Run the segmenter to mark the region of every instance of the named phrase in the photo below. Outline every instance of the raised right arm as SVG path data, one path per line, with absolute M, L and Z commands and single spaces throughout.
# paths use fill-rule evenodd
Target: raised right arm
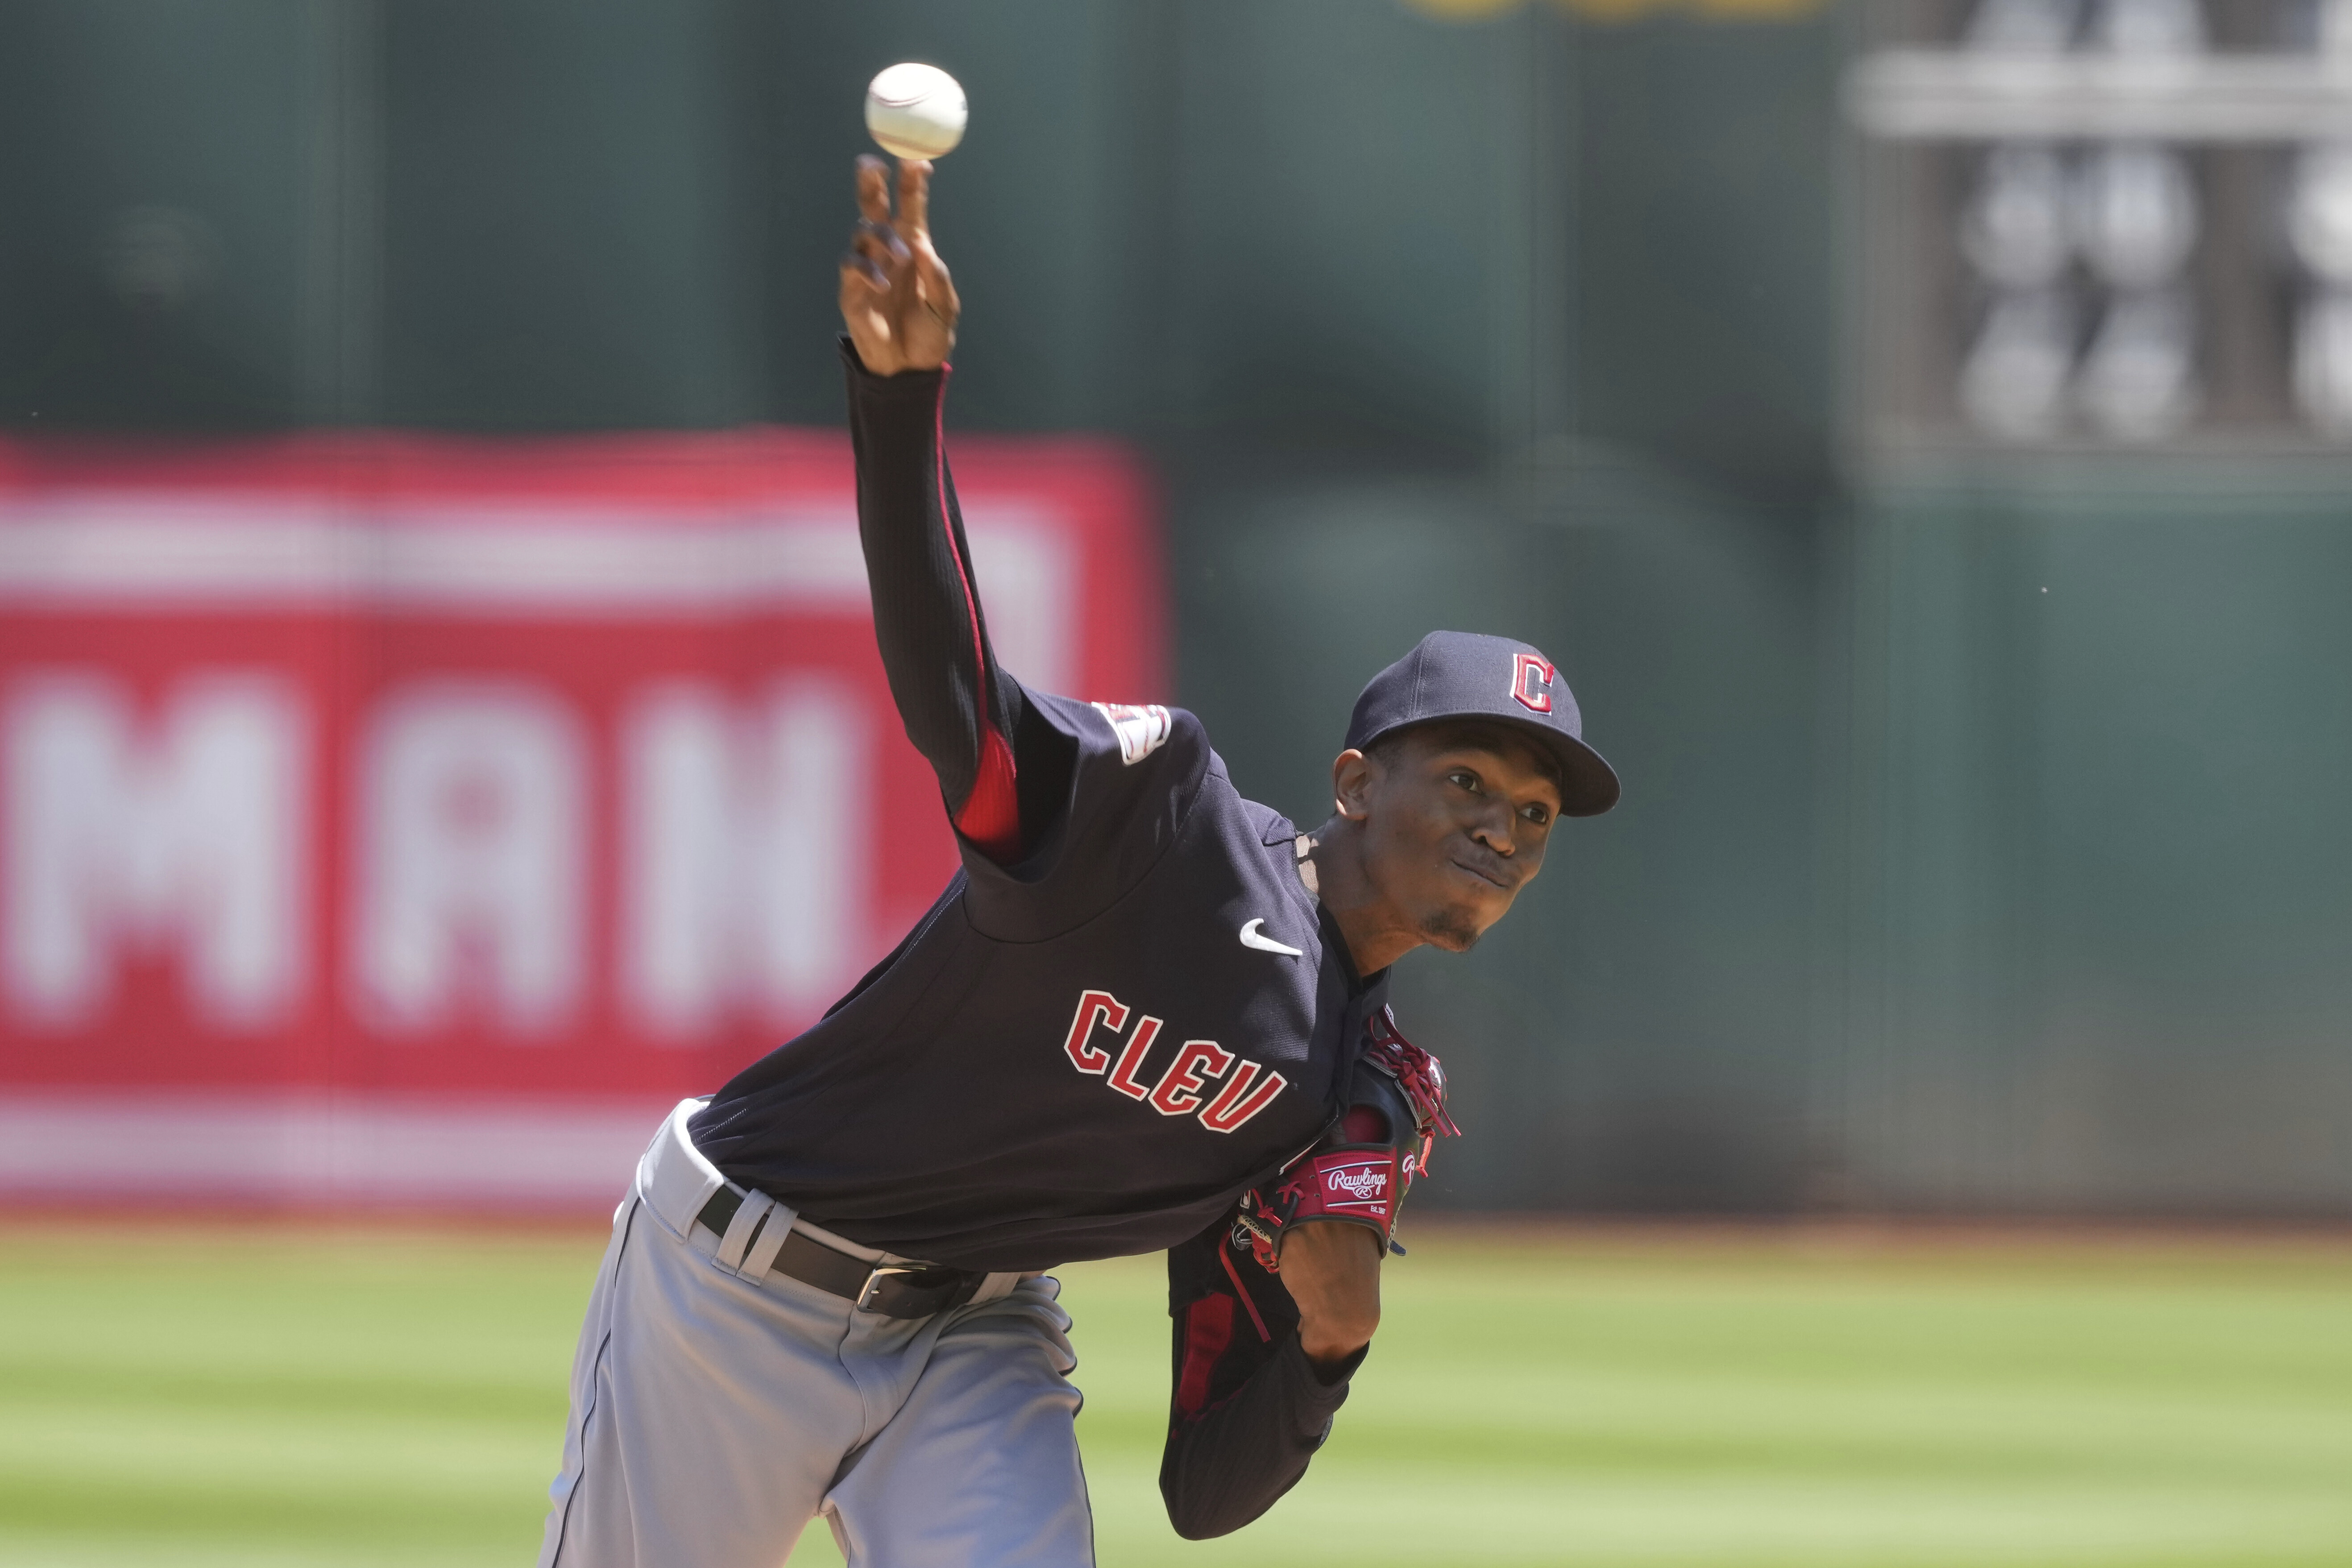
M 908 163 L 899 170 L 899 217 L 892 221 L 886 169 L 867 157 L 858 166 L 861 222 L 842 270 L 843 352 L 856 468 L 859 522 L 879 649 L 906 733 L 933 768 L 954 826 L 982 854 L 1000 863 L 1013 863 L 1035 844 L 1061 807 L 1076 753 L 1072 744 L 1025 700 L 1021 686 L 996 665 L 943 445 L 943 407 L 957 306 L 952 287 L 929 239 L 927 222 L 928 163 Z

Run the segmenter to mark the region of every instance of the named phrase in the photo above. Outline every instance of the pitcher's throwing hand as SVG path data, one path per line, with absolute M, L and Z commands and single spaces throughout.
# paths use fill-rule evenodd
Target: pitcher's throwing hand
M 898 213 L 891 214 L 891 175 L 884 160 L 868 154 L 857 159 L 856 193 L 861 217 L 840 267 L 839 304 L 847 333 L 861 363 L 876 375 L 939 369 L 952 351 L 960 307 L 948 268 L 934 247 L 929 229 L 928 203 L 931 164 L 919 159 L 900 163 L 897 178 Z

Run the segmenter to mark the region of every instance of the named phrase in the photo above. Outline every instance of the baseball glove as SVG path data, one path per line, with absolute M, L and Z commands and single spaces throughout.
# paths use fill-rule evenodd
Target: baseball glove
M 1319 1221 L 1350 1223 L 1372 1229 L 1384 1250 L 1402 1251 L 1391 1236 L 1398 1208 L 1415 1178 L 1426 1170 L 1435 1136 L 1459 1134 L 1444 1108 L 1444 1074 L 1436 1058 L 1408 1041 L 1397 1028 L 1392 1012 L 1384 1005 L 1367 1024 L 1369 1038 L 1357 1077 L 1351 1105 L 1333 1142 L 1322 1142 L 1285 1167 L 1275 1181 L 1243 1194 L 1232 1239 L 1237 1250 L 1244 1246 L 1265 1270 L 1277 1273 L 1282 1233 L 1292 1225 Z

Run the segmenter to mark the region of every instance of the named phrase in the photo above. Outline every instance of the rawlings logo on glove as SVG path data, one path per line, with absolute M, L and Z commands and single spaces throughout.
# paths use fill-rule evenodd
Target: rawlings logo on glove
M 1277 1272 L 1281 1233 L 1290 1226 L 1315 1221 L 1345 1221 L 1372 1228 L 1386 1247 L 1395 1212 L 1395 1197 L 1402 1187 L 1399 1150 L 1386 1145 L 1344 1145 L 1314 1152 L 1291 1168 L 1272 1193 L 1260 1188 L 1244 1194 L 1237 1215 L 1236 1246 L 1245 1243 L 1259 1264 L 1270 1272 Z
M 1348 1163 L 1320 1170 L 1327 1206 L 1337 1206 L 1343 1202 L 1365 1207 L 1386 1207 L 1391 1185 L 1388 1162 Z

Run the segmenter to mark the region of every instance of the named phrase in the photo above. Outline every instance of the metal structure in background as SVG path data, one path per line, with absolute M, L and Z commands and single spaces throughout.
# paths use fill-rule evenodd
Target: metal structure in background
M 2336 0 L 1926 0 L 1879 13 L 1885 33 L 1850 72 L 1846 100 L 1856 124 L 1878 145 L 1870 176 L 1873 211 L 1891 216 L 1868 241 L 1867 437 L 1882 447 L 2158 444 L 2278 450 L 2352 443 L 2352 6 Z
M 1821 1016 L 1822 1117 L 1857 1202 L 1898 1207 L 2341 1215 L 2352 1201 L 2352 1066 L 2340 1045 L 2352 1010 L 2352 837 L 2336 804 L 2352 741 L 2340 680 L 2352 637 L 2340 607 L 2352 568 L 2341 326 L 2352 68 L 2343 8 L 2288 0 L 1895 0 L 1861 16 L 1867 39 L 1842 95 L 1860 151 L 1852 235 L 1860 291 L 1845 523 L 1831 549 L 1821 816 L 1832 1005 Z

